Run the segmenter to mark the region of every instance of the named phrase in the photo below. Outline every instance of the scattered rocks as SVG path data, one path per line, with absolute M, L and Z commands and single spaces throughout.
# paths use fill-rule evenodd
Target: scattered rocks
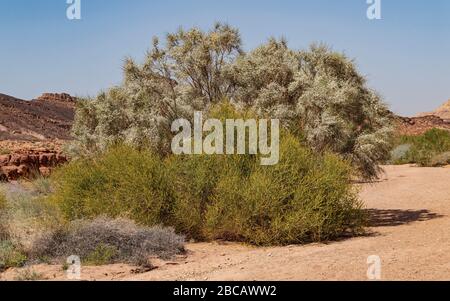
M 396 122 L 397 132 L 401 135 L 421 135 L 430 130 L 434 128 L 445 129 L 450 131 L 450 120 L 445 120 L 437 116 L 431 115 L 426 116 L 409 118 L 410 117 L 404 117 L 396 116 Z
M 45 177 L 49 176 L 54 168 L 67 162 L 69 158 L 63 153 L 64 145 L 69 141 L 57 140 L 49 140 L 34 142 L 30 141 L 10 140 L 0 140 L 0 149 L 4 150 L 3 154 L 0 155 L 0 181 L 14 181 L 20 178 L 29 178 L 37 175 L 41 175 Z

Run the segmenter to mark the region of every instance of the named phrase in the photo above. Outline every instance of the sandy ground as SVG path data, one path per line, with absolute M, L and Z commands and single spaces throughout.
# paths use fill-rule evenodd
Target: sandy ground
M 155 260 L 154 264 L 159 268 L 149 272 L 136 274 L 133 267 L 124 265 L 114 265 L 103 267 L 82 267 L 82 279 L 87 280 L 367 280 L 368 256 L 378 255 L 382 262 L 381 276 L 383 280 L 450 280 L 450 168 L 421 168 L 405 166 L 387 166 L 385 178 L 376 183 L 362 185 L 361 196 L 372 216 L 370 235 L 326 244 L 317 244 L 272 248 L 259 248 L 227 243 L 205 243 L 188 245 L 188 255 L 176 258 L 171 263 Z M 40 265 L 31 268 L 46 279 L 66 279 L 61 267 Z M 14 279 L 21 270 L 10 270 L 0 276 L 0 279 Z

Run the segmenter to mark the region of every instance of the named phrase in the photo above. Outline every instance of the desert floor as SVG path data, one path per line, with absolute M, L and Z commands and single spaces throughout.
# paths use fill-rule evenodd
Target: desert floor
M 367 280 L 368 257 L 372 255 L 380 256 L 382 263 L 382 280 L 450 280 L 450 168 L 421 168 L 406 166 L 387 166 L 385 176 L 378 183 L 362 185 L 360 195 L 371 215 L 371 227 L 367 236 L 348 239 L 333 243 L 271 248 L 257 248 L 236 244 L 216 242 L 212 243 L 188 244 L 188 255 L 167 262 L 155 260 L 156 270 L 137 274 L 133 267 L 125 265 L 114 265 L 102 267 L 82 267 L 82 280 Z M 67 279 L 61 266 L 38 265 L 31 268 L 50 280 L 62 280 Z M 10 270 L 0 275 L 0 279 L 14 279 L 21 270 Z

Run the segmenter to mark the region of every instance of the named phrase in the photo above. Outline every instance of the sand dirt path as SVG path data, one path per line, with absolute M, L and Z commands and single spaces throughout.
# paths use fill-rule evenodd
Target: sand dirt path
M 90 280 L 244 280 L 367 280 L 367 256 L 376 255 L 382 259 L 382 280 L 450 280 L 450 168 L 420 168 L 405 166 L 386 166 L 386 174 L 382 180 L 373 184 L 363 184 L 361 191 L 361 196 L 372 216 L 371 235 L 325 244 L 317 244 L 272 248 L 254 248 L 237 244 L 205 243 L 188 245 L 188 256 L 176 258 L 173 262 L 155 262 L 157 269 L 143 274 L 131 274 L 132 267 L 121 265 L 83 269 L 83 279 Z M 59 266 L 35 266 L 35 271 L 43 273 L 47 279 L 64 279 L 64 274 Z M 3 279 L 10 279 L 16 271 L 9 271 L 3 275 Z

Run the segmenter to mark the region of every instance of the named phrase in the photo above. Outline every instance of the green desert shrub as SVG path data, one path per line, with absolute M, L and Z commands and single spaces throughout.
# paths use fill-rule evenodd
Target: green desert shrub
M 172 229 L 159 227 L 147 227 L 139 226 L 130 220 L 126 219 L 113 219 L 102 217 L 92 220 L 80 220 L 74 221 L 65 227 L 47 233 L 34 243 L 30 256 L 35 259 L 46 257 L 55 260 L 64 260 L 68 257 L 74 255 L 78 255 L 84 264 L 101 265 L 115 263 L 127 263 L 144 266 L 149 265 L 149 257 L 156 256 L 167 259 L 173 256 L 184 252 L 184 237 L 176 235 Z
M 173 189 L 175 193 L 174 218 L 176 229 L 196 239 L 226 239 L 243 241 L 258 244 L 275 244 L 298 243 L 331 239 L 344 234 L 348 231 L 360 232 L 364 223 L 364 217 L 361 212 L 361 204 L 357 199 L 354 189 L 351 185 L 352 170 L 349 163 L 330 153 L 319 155 L 303 145 L 298 138 L 287 131 L 281 130 L 280 163 L 274 166 L 260 166 L 260 156 L 250 155 L 177 156 L 167 161 L 173 181 Z M 254 117 L 250 111 L 238 112 L 227 102 L 214 107 L 209 114 L 210 118 L 224 119 L 245 119 Z
M 246 155 L 247 156 L 231 155 L 203 155 L 199 156 L 171 156 L 165 162 L 172 180 L 172 189 L 175 195 L 175 204 L 173 210 L 175 225 L 176 229 L 181 232 L 186 233 L 192 238 L 201 240 L 207 238 L 204 227 L 205 213 L 219 181 L 229 169 L 238 170 L 242 175 L 251 173 L 253 167 L 256 163 L 256 156 Z M 213 107 L 208 115 L 211 118 L 223 121 L 227 119 L 245 119 L 252 116 L 248 113 L 243 113 L 236 111 L 234 107 L 228 102 L 224 102 L 219 105 Z M 246 138 L 248 141 L 248 134 Z
M 322 157 L 318 157 L 311 151 L 304 147 L 293 137 L 286 137 L 282 142 L 280 152 L 281 157 L 278 165 L 270 167 L 254 164 L 251 173 L 244 172 L 236 165 L 226 170 L 218 183 L 207 207 L 205 218 L 205 230 L 210 238 L 234 239 L 263 245 L 302 243 L 334 239 L 349 232 L 358 232 L 362 230 L 365 218 L 361 210 L 362 204 L 358 201 L 354 188 L 350 185 L 351 169 L 349 165 L 334 155 L 326 154 Z
M 412 145 L 410 144 L 401 144 L 399 145 L 394 147 L 392 151 L 391 150 L 390 162 L 395 163 L 401 163 L 403 159 L 404 160 L 411 149 Z
M 48 177 L 44 177 L 40 175 L 38 175 L 31 182 L 31 188 L 37 195 L 44 196 L 51 194 L 52 190 L 52 186 L 51 181 Z
M 119 145 L 100 155 L 96 158 L 76 160 L 56 171 L 53 176 L 55 192 L 49 198 L 51 202 L 57 204 L 67 218 L 71 220 L 89 218 L 104 215 L 111 217 L 129 217 L 141 224 L 149 225 L 170 224 L 173 199 L 169 177 L 161 159 L 148 151 L 139 151 L 127 146 Z
M 352 173 L 350 165 L 335 155 L 327 153 L 318 155 L 300 143 L 296 137 L 283 131 L 280 153 L 280 163 L 274 166 L 261 166 L 259 155 L 222 155 L 172 156 L 162 161 L 150 154 L 125 147 L 114 148 L 95 160 L 79 160 L 63 168 L 55 174 L 55 193 L 49 197 L 58 204 L 69 219 L 90 218 L 103 215 L 111 217 L 124 216 L 148 226 L 162 225 L 171 226 L 179 233 L 198 240 L 227 239 L 262 245 L 273 245 L 328 240 L 344 235 L 361 231 L 364 224 L 364 215 L 351 182 Z M 102 247 L 92 255 L 98 259 L 98 253 L 111 253 L 110 249 Z
M 224 164 L 226 157 L 218 158 L 210 156 L 196 156 L 194 157 L 173 157 L 167 160 L 167 166 L 171 172 L 172 180 L 172 190 L 176 196 L 173 208 L 173 215 L 174 225 L 177 231 L 186 234 L 191 238 L 200 240 L 205 239 L 204 231 L 204 215 L 207 208 L 206 207 L 220 177 L 221 172 L 225 166 Z
M 280 152 L 280 164 L 273 166 L 260 166 L 258 156 L 213 156 L 181 157 L 173 159 L 172 163 L 179 172 L 174 177 L 175 190 L 178 191 L 174 207 L 176 228 L 198 239 L 223 239 L 247 242 L 258 245 L 276 245 L 328 240 L 353 232 L 353 234 L 362 231 L 365 221 L 361 203 L 357 198 L 355 190 L 350 183 L 352 174 L 350 165 L 335 155 L 329 154 L 318 156 L 304 146 L 294 137 L 286 134 L 282 142 Z
M 418 164 L 421 166 L 440 166 L 448 164 L 448 154 L 450 151 L 450 132 L 445 130 L 437 129 L 432 129 L 422 135 L 416 136 L 403 136 L 397 139 L 397 145 L 399 145 L 394 151 L 391 155 L 391 159 L 394 164 Z M 395 151 L 400 149 L 404 148 L 404 152 Z
M 200 156 L 188 156 L 172 157 L 168 162 L 168 167 L 171 171 L 173 190 L 175 194 L 175 202 L 173 208 L 173 214 L 174 226 L 177 231 L 184 233 L 189 237 L 199 240 L 204 240 L 210 238 L 205 229 L 205 223 L 206 215 L 217 189 L 218 184 L 222 179 L 228 175 L 227 170 L 236 170 L 242 175 L 250 174 L 252 171 L 252 166 L 256 164 L 256 158 L 250 158 L 245 156 L 205 155 Z M 243 184 L 241 183 L 234 188 L 237 189 Z

